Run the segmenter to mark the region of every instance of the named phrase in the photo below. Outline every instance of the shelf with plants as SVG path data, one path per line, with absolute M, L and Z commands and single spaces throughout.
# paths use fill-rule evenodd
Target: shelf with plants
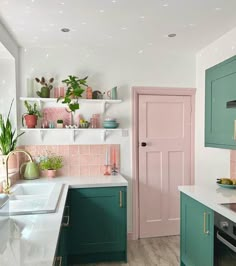
M 70 132 L 72 135 L 73 141 L 75 141 L 77 135 L 78 135 L 83 132 L 89 131 L 91 132 L 100 133 L 101 137 L 101 139 L 105 142 L 110 133 L 111 134 L 116 132 L 119 133 L 120 131 L 121 136 L 124 137 L 128 136 L 128 129 L 120 128 L 72 128 L 74 129 L 68 128 L 22 128 L 19 130 L 27 132 L 39 132 L 42 141 L 44 138 L 45 133 L 54 131 L 59 132 L 66 132 L 66 133 Z
M 72 126 L 74 125 L 73 121 L 77 110 L 80 109 L 80 104 L 92 104 L 96 103 L 101 105 L 101 112 L 103 116 L 109 107 L 113 104 L 119 104 L 123 101 L 121 99 L 117 99 L 117 92 L 115 87 L 110 91 L 107 92 L 107 95 L 112 99 L 103 99 L 99 98 L 104 96 L 100 91 L 93 91 L 97 93 L 96 95 L 92 93 L 92 89 L 87 85 L 87 77 L 80 79 L 78 77 L 69 75 L 66 79 L 62 81 L 67 87 L 66 92 L 63 93 L 63 96 L 59 96 L 58 98 L 48 98 L 50 95 L 50 91 L 53 87 L 52 82 L 53 84 L 54 79 L 52 78 L 47 82 L 43 76 L 41 79 L 35 78 L 36 82 L 40 83 L 42 85 L 41 90 L 36 92 L 39 97 L 20 97 L 20 101 L 24 102 L 25 107 L 28 109 L 27 105 L 37 108 L 42 112 L 47 103 L 53 103 L 53 105 L 47 105 L 49 109 L 58 105 L 60 106 L 64 106 L 66 111 L 71 114 L 70 122 Z M 60 128 L 55 128 L 47 125 L 46 127 L 38 128 L 33 127 L 29 128 L 21 128 L 21 130 L 28 132 L 40 132 L 41 140 L 43 140 L 45 134 L 50 131 L 65 132 L 71 132 L 74 142 L 75 138 L 85 131 L 96 132 L 96 134 L 100 134 L 103 141 L 104 141 L 112 134 L 116 132 L 121 132 L 121 136 L 128 136 L 128 130 L 126 129 L 117 128 L 116 121 L 114 126 L 108 126 L 104 125 L 104 128 L 88 128 L 88 126 L 84 127 L 74 128 L 65 128 L 63 124 L 63 120 L 60 119 L 62 125 Z M 86 90 L 86 97 L 90 99 L 83 99 L 82 95 L 85 90 L 84 88 L 90 88 L 90 97 Z M 28 113 L 23 115 L 22 123 L 25 119 L 25 118 Z M 112 90 L 114 92 L 112 95 Z M 45 121 L 47 121 L 46 117 Z

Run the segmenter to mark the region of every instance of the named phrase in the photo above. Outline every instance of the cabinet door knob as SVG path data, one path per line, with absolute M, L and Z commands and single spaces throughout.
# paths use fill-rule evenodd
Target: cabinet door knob
M 146 142 L 142 142 L 141 145 L 143 147 L 147 146 L 147 143 Z

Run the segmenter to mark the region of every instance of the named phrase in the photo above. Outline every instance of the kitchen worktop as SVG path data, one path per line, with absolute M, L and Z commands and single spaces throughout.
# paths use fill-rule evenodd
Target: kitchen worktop
M 42 178 L 29 181 L 19 181 L 19 183 L 26 182 L 26 183 L 53 182 L 59 182 L 64 184 L 57 209 L 55 213 L 12 216 L 6 217 L 0 216 L 0 266 L 52 266 L 55 254 L 60 231 L 61 223 L 68 190 L 70 188 L 82 188 L 127 186 L 128 182 L 120 175 L 115 176 L 82 177 L 68 177 L 46 178 Z
M 236 190 L 234 189 L 223 188 L 218 186 L 217 184 L 212 184 L 212 186 L 210 186 L 206 187 L 197 185 L 189 186 L 179 186 L 178 189 L 183 193 L 187 195 L 215 211 L 226 217 L 236 223 L 236 213 L 232 211 L 221 205 L 219 204 L 222 203 L 236 203 Z

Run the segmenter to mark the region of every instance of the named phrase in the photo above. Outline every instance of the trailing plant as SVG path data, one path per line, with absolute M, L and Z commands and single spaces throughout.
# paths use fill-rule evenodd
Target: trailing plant
M 39 166 L 40 169 L 43 170 L 55 170 L 59 169 L 63 167 L 63 157 L 61 156 L 55 155 L 54 153 L 48 152 L 48 154 L 46 156 L 40 157 Z
M 69 109 L 68 111 L 72 111 L 73 112 L 80 108 L 79 107 L 78 99 L 81 97 L 82 97 L 82 93 L 84 92 L 84 88 L 88 87 L 88 85 L 86 84 L 88 76 L 84 77 L 86 78 L 79 79 L 79 78 L 75 76 L 69 75 L 68 78 L 62 81 L 64 83 L 67 85 L 67 89 L 64 97 L 59 97 L 57 100 L 57 102 L 61 100 L 63 100 L 62 103 L 66 103 L 67 104 Z
M 19 137 L 25 133 L 26 132 L 23 132 L 15 136 L 16 132 L 16 129 L 12 130 L 12 126 L 9 116 L 10 118 L 10 115 L 14 99 L 13 99 L 11 103 L 10 107 L 6 120 L 4 119 L 2 114 L 0 114 L 0 150 L 3 155 L 7 155 L 10 151 L 13 151 L 16 147 L 17 141 Z

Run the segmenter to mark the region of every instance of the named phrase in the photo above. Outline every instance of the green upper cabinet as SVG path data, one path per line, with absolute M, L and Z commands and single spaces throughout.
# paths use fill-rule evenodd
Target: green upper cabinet
M 106 261 L 112 261 L 126 260 L 127 238 L 127 217 L 126 194 L 126 187 L 108 187 L 106 188 L 91 188 L 71 189 L 70 192 L 71 200 L 70 233 L 70 239 L 69 248 L 70 260 L 72 263 Z
M 214 212 L 210 209 L 197 201 L 186 195 L 181 192 L 181 265 L 190 266 L 213 266 L 214 250 Z
M 205 146 L 210 147 L 214 147 L 230 149 L 236 149 L 235 123 L 236 117 L 236 108 L 227 108 L 227 102 L 236 100 L 236 56 L 235 56 L 217 65 L 206 70 L 205 98 Z

